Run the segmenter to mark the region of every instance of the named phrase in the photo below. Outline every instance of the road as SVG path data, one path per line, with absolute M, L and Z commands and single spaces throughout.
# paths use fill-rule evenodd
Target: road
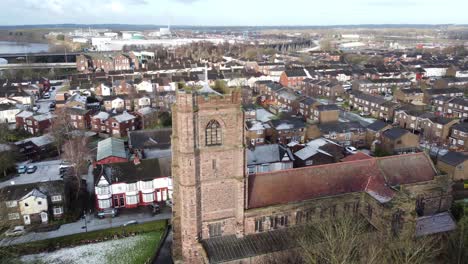
M 51 81 L 51 87 L 55 87 L 55 90 L 50 89 L 49 91 L 50 93 L 50 99 L 40 99 L 36 100 L 36 105 L 40 105 L 40 107 L 38 110 L 39 113 L 46 113 L 50 112 L 49 106 L 51 105 L 49 104 L 55 101 L 55 99 L 57 91 L 61 89 L 63 86 L 64 85 L 56 86 L 55 86 L 53 81 Z
M 36 233 L 38 232 L 31 232 L 19 237 L 6 238 L 0 241 L 0 246 L 4 246 L 20 244 L 65 236 L 92 231 L 108 229 L 109 228 L 121 226 L 127 222 L 132 220 L 136 220 L 140 223 L 142 223 L 160 220 L 166 220 L 171 218 L 171 210 L 168 208 L 164 208 L 163 213 L 153 216 L 148 212 L 142 212 L 134 214 L 129 213 L 119 215 L 118 217 L 101 219 L 97 218 L 93 215 L 87 215 L 86 220 L 87 218 L 86 225 L 84 218 L 76 222 L 62 225 L 59 229 L 53 231 Z

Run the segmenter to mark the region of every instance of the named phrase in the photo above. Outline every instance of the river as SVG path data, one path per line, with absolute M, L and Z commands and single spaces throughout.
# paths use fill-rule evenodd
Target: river
M 20 43 L 16 42 L 0 41 L 0 54 L 22 53 L 29 53 L 46 52 L 50 49 L 48 44 L 40 43 Z

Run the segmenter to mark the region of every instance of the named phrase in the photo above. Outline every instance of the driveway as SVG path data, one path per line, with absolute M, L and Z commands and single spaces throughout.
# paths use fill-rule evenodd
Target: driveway
M 107 229 L 121 226 L 131 220 L 136 220 L 140 223 L 149 222 L 159 220 L 166 220 L 171 218 L 172 213 L 170 208 L 163 208 L 162 213 L 154 216 L 148 211 L 138 209 L 136 213 L 130 210 L 125 212 L 114 218 L 110 218 L 100 219 L 91 214 L 86 216 L 86 221 L 82 219 L 76 222 L 62 225 L 59 229 L 53 231 L 36 233 L 38 232 L 31 232 L 19 237 L 10 238 L 6 238 L 0 241 L 0 246 L 14 245 L 53 238 L 92 231 Z

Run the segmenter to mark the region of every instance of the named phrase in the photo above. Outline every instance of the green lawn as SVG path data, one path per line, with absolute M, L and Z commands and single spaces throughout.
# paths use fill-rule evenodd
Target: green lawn
M 92 243 L 117 238 L 127 237 L 131 234 L 142 234 L 154 232 L 163 233 L 167 225 L 167 221 L 156 221 L 125 227 L 119 227 L 108 229 L 76 234 L 68 236 L 39 241 L 23 244 L 13 246 L 8 249 L 17 255 L 31 254 L 60 248 L 73 246 Z

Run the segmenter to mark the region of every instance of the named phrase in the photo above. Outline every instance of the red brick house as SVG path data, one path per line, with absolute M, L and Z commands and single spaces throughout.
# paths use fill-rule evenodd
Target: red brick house
M 116 115 L 111 117 L 107 120 L 107 126 L 110 130 L 110 134 L 115 137 L 123 137 L 127 136 L 128 132 L 128 131 L 132 131 L 136 129 L 135 124 L 136 126 L 136 121 L 137 117 L 125 111 L 121 114 Z
M 91 128 L 91 110 L 79 108 L 67 108 L 66 111 L 70 118 L 72 126 L 76 129 L 82 130 L 86 130 L 90 128 Z
M 297 87 L 301 85 L 302 85 L 302 81 L 308 77 L 308 76 L 305 70 L 305 69 L 300 68 L 302 69 L 295 69 L 287 70 L 282 73 L 280 77 L 280 82 L 283 86 L 292 87 Z
M 49 128 L 54 117 L 51 113 L 39 114 L 26 111 L 22 111 L 16 115 L 15 120 L 16 118 L 16 127 L 21 128 L 30 133 L 34 135 L 42 134 Z

